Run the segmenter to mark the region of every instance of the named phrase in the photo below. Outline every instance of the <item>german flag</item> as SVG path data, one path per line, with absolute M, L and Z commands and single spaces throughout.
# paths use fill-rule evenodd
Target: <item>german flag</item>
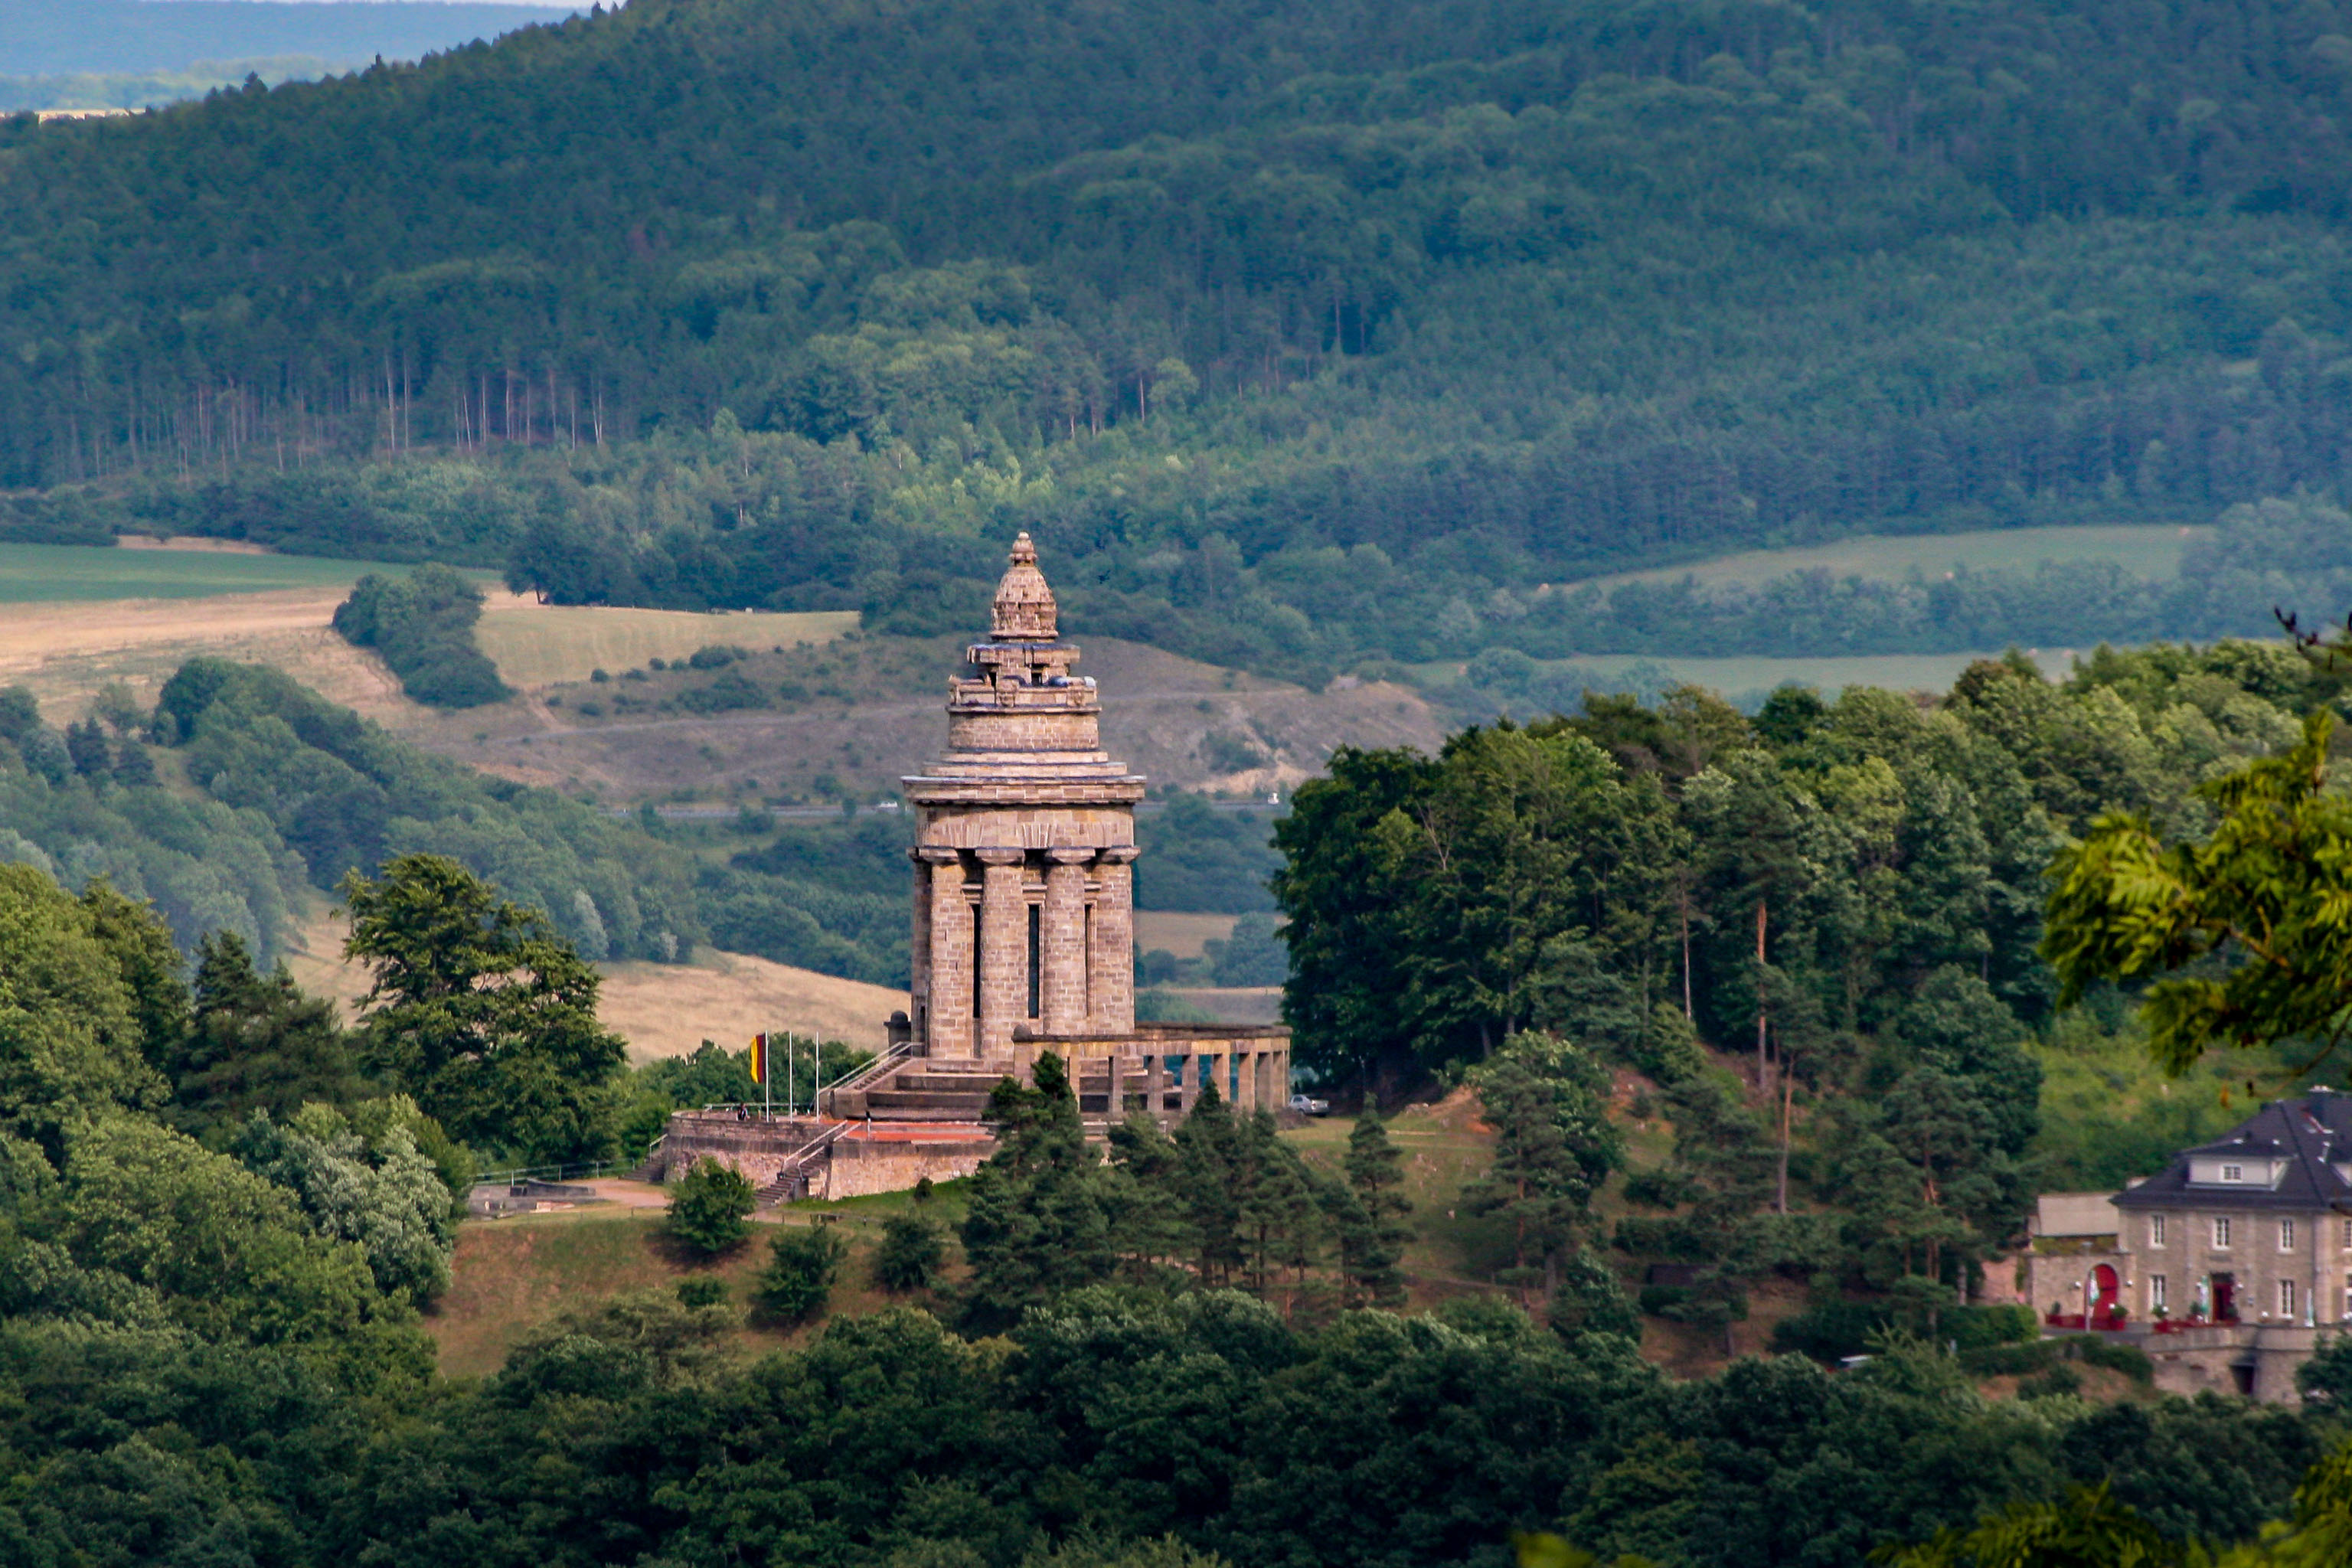
M 769 1037 L 764 1032 L 754 1036 L 751 1043 L 750 1057 L 751 1078 L 755 1084 L 764 1086 L 768 1081 L 768 1066 Z

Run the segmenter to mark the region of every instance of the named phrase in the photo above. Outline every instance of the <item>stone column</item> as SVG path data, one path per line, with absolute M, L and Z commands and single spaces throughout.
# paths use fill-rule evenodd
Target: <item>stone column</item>
M 1087 847 L 1059 847 L 1047 851 L 1045 890 L 1040 923 L 1040 997 L 1039 1033 L 1050 1037 L 1072 1037 L 1087 1031 L 1089 1001 L 1086 994 L 1087 924 L 1085 897 L 1087 864 L 1096 853 Z
M 1134 1032 L 1134 947 L 1132 909 L 1132 863 L 1139 851 L 1131 845 L 1101 849 L 1096 862 L 1097 883 L 1093 926 L 1092 989 L 1088 1008 L 1090 1030 L 1096 1034 L 1122 1035 Z
M 950 847 L 925 846 L 916 852 L 929 875 L 928 962 L 925 968 L 929 987 L 923 1035 L 928 1054 L 971 1055 L 975 1049 L 972 1033 L 973 926 L 961 854 Z
M 973 851 L 984 867 L 980 927 L 980 1012 L 977 1050 L 984 1056 L 1011 1043 L 1013 1028 L 1027 1020 L 1027 907 L 1022 880 L 1025 851 L 1013 847 L 985 847 Z
M 1188 1047 L 1186 1052 L 1181 1057 L 1177 1080 L 1177 1112 L 1180 1118 L 1190 1113 L 1197 1100 L 1201 1080 L 1202 1058 Z
M 921 1021 L 929 1016 L 929 968 L 931 958 L 931 868 L 924 860 L 920 847 L 908 849 L 913 879 L 909 983 L 910 1016 L 919 1021 L 916 1033 L 919 1039 L 923 1038 Z
M 1269 1110 L 1276 1109 L 1272 1095 L 1271 1052 L 1258 1051 L 1252 1054 L 1251 1062 L 1252 1088 L 1255 1109 Z

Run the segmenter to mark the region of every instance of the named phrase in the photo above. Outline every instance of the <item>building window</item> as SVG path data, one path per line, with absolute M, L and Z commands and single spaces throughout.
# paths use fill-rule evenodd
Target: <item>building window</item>
M 2235 1183 L 2242 1180 L 2242 1165 L 2232 1163 L 2224 1163 L 2221 1169 L 2221 1178 L 2223 1182 Z
M 2167 1307 L 2167 1283 L 2165 1275 L 2158 1274 L 2147 1277 L 2147 1307 L 2151 1315 L 2163 1312 Z
M 2347 1218 L 2341 1221 L 2342 1232 L 2342 1246 L 2345 1249 L 2352 1250 L 2352 1218 Z
M 2294 1250 L 2296 1239 L 2296 1223 L 2293 1218 L 2281 1219 L 2279 1229 L 2279 1240 L 2280 1249 L 2284 1252 L 2291 1252 Z
M 2295 1282 L 2292 1280 L 2280 1280 L 2278 1289 L 2279 1310 L 2282 1316 L 2290 1320 L 2294 1316 L 2296 1289 Z
M 1033 1020 L 1040 1017 L 1042 983 L 1041 907 L 1034 903 L 1027 906 L 1027 995 L 1026 1016 Z
M 2148 1244 L 2152 1247 L 2160 1247 L 2166 1245 L 2166 1216 L 2160 1213 L 2149 1215 L 2147 1226 Z M 2352 1228 L 2352 1221 L 2347 1221 L 2347 1226 Z
M 2218 1249 L 2228 1249 L 2231 1246 L 2231 1220 L 2226 1217 L 2215 1217 L 2211 1223 L 2211 1246 Z

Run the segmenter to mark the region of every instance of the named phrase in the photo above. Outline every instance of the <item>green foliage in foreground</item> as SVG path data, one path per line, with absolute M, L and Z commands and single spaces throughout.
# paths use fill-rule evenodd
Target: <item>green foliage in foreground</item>
M 2099 981 L 2146 983 L 2140 1010 L 2158 1061 L 2179 1075 L 2216 1049 L 2263 1047 L 2284 1040 L 2308 1041 L 2315 1059 L 2336 1050 L 2352 1032 L 2352 910 L 2344 891 L 2352 876 L 2352 807 L 2327 785 L 2332 716 L 2322 710 L 2306 719 L 2299 745 L 2211 782 L 2203 792 L 2215 821 L 2209 834 L 2168 843 L 2147 823 L 2122 814 L 2101 817 L 2084 841 L 2061 858 L 2044 947 L 2068 1002 Z
M 1516 1531 L 1552 1531 L 1611 1558 L 1629 1553 L 1684 1568 L 1752 1568 L 1862 1560 L 1871 1549 L 2102 1483 L 2169 1540 L 2245 1540 L 2290 1510 L 2299 1476 L 2326 1450 L 2330 1431 L 2306 1417 L 2212 1398 L 2096 1410 L 2073 1398 L 1990 1404 L 1970 1392 L 1946 1357 L 1914 1344 L 1836 1376 L 1801 1360 L 1747 1361 L 1715 1377 L 1678 1384 L 1639 1361 L 1615 1334 L 1544 1334 L 1507 1309 L 1410 1318 L 1367 1310 L 1307 1331 L 1236 1293 L 1096 1289 L 1046 1304 L 999 1339 L 967 1342 L 907 1308 L 833 1321 L 805 1348 L 743 1360 L 730 1308 L 648 1294 L 573 1310 L 531 1336 L 478 1388 L 421 1388 L 363 1411 L 283 1352 L 0 1324 L 0 1373 L 25 1413 L 0 1441 L 25 1486 L 0 1499 L 0 1513 L 41 1537 L 82 1549 L 119 1538 L 124 1509 L 173 1499 L 150 1517 L 159 1557 L 258 1509 L 304 1560 L 362 1554 L 397 1568 L 446 1561 L 446 1542 L 462 1536 L 471 1554 L 582 1563 L 950 1561 L 992 1568 L 1223 1559 L 1340 1565 L 1494 1564 Z M 179 1462 L 163 1436 L 175 1425 L 237 1447 L 301 1454 L 302 1463 L 203 1467 Z M 119 1479 L 108 1493 L 60 1483 L 102 1463 Z M 1040 1473 L 1069 1478 L 1058 1498 L 1040 1494 Z
M 2170 1538 L 2134 1509 L 2116 1500 L 2108 1486 L 2072 1486 L 2062 1501 L 2016 1504 L 1969 1529 L 1951 1528 L 1920 1547 L 1880 1549 L 1871 1560 L 1892 1568 L 2326 1568 L 2352 1560 L 2352 1446 L 2347 1446 L 2313 1465 L 2297 1487 L 2289 1516 L 2263 1527 L 2259 1540 L 2215 1551 L 2202 1542 Z
M 1740 1361 L 1718 1376 L 1678 1384 L 1641 1361 L 1581 1266 L 1563 1270 L 1588 1315 L 1543 1331 L 1506 1303 L 1472 1300 L 1423 1318 L 1339 1310 L 1313 1294 L 1317 1241 L 1394 1211 L 1394 1160 L 1369 1135 L 1351 1152 L 1344 1194 L 1210 1097 L 1174 1138 L 1130 1123 L 1109 1166 L 1086 1156 L 1068 1094 L 1006 1089 L 996 1109 L 1007 1136 L 993 1173 L 971 1183 L 973 1295 L 1003 1337 L 965 1341 L 912 1310 L 835 1321 L 805 1348 L 747 1360 L 724 1298 L 646 1294 L 573 1310 L 529 1336 L 478 1385 L 441 1383 L 414 1308 L 446 1267 L 422 1116 L 395 1098 L 250 1118 L 218 1152 L 163 1124 L 172 1096 L 139 1019 L 193 1019 L 200 1008 L 140 999 L 154 946 L 102 892 L 73 899 L 28 867 L 0 868 L 0 1538 L 37 1544 L 32 1562 L 218 1560 L 217 1544 L 265 1520 L 274 1562 L 361 1561 L 397 1568 L 478 1559 L 581 1564 L 950 1562 L 971 1568 L 1197 1568 L 1211 1562 L 1488 1568 L 1514 1531 L 1538 1531 L 1685 1568 L 1855 1562 L 1871 1550 L 2103 1484 L 2167 1541 L 2243 1541 L 2291 1510 L 2297 1479 L 2339 1435 L 2328 1418 L 2209 1397 L 2095 1408 L 2068 1394 L 1988 1403 L 1948 1356 L 1896 1336 L 1868 1366 L 1835 1376 L 1801 1358 Z

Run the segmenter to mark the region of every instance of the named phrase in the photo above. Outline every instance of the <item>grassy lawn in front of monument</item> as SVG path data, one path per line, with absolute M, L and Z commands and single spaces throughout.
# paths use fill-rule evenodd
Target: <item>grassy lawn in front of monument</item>
M 459 1227 L 452 1288 L 425 1321 L 439 1349 L 441 1369 L 452 1376 L 483 1375 L 497 1370 L 513 1346 L 562 1311 L 627 1292 L 649 1289 L 672 1291 L 686 1279 L 712 1278 L 726 1283 L 732 1305 L 748 1310 L 777 1225 L 811 1225 L 819 1213 L 829 1213 L 851 1247 L 832 1296 L 835 1315 L 861 1315 L 900 1300 L 872 1287 L 869 1278 L 871 1254 L 885 1218 L 911 1203 L 910 1194 L 896 1194 L 830 1204 L 794 1205 L 781 1213 L 765 1210 L 745 1246 L 710 1264 L 688 1260 L 666 1240 L 660 1210 L 593 1207 L 562 1213 L 467 1222 Z M 823 1319 L 790 1331 L 749 1321 L 737 1337 L 744 1348 L 755 1352 L 782 1348 L 822 1331 Z M 946 1226 L 961 1216 L 961 1203 L 950 1183 L 932 1210 Z
M 1480 1107 L 1465 1091 L 1457 1091 L 1441 1102 L 1407 1106 L 1387 1120 L 1389 1137 L 1402 1157 L 1405 1195 L 1414 1207 L 1404 1222 L 1409 1234 L 1403 1259 L 1412 1307 L 1422 1309 L 1454 1296 L 1494 1290 L 1492 1274 L 1510 1265 L 1510 1227 L 1501 1219 L 1463 1213 L 1460 1197 L 1465 1187 L 1492 1163 L 1494 1138 L 1480 1119 Z M 1315 1119 L 1285 1134 L 1310 1162 L 1335 1173 L 1341 1173 L 1355 1118 L 1337 1115 Z

